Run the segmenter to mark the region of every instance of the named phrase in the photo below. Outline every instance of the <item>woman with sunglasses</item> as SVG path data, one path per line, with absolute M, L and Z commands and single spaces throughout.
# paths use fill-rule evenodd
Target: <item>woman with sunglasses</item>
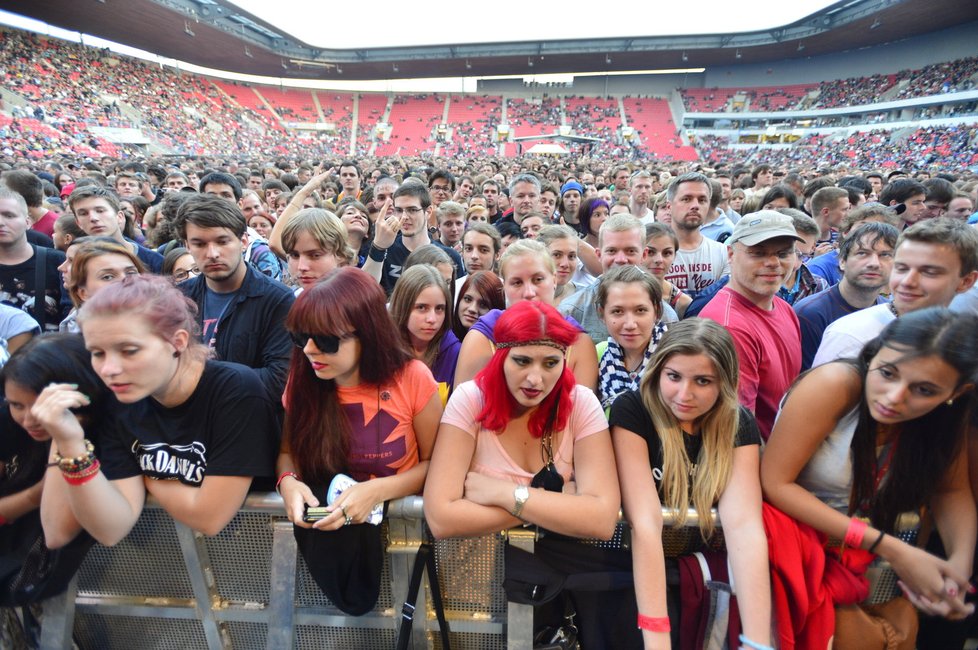
M 592 390 L 576 384 L 565 355 L 580 333 L 551 306 L 539 301 L 523 301 L 506 310 L 495 325 L 495 353 L 474 380 L 460 385 L 450 398 L 439 432 L 424 495 L 425 516 L 435 537 L 477 536 L 531 522 L 551 531 L 574 537 L 609 539 L 614 532 L 620 502 L 611 442 L 603 412 Z
M 295 343 L 284 402 L 286 411 L 283 445 L 278 461 L 279 485 L 289 519 L 298 527 L 327 530 L 366 522 L 377 504 L 420 492 L 423 485 L 442 409 L 432 372 L 401 345 L 385 305 L 386 296 L 376 281 L 359 269 L 343 266 L 301 294 L 291 310 L 286 325 Z M 304 520 L 305 507 L 319 507 L 324 500 L 324 487 L 340 472 L 359 482 L 342 492 L 325 517 L 311 524 Z

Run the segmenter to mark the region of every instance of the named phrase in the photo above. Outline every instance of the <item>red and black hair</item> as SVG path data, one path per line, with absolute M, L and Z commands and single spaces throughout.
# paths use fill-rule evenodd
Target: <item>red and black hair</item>
M 362 383 L 379 386 L 390 383 L 412 358 L 394 335 L 395 328 L 386 308 L 386 296 L 376 281 L 364 272 L 354 267 L 339 267 L 301 294 L 291 309 L 285 325 L 290 332 L 339 336 L 354 332 L 360 343 L 359 376 Z M 347 468 L 350 427 L 337 395 L 335 381 L 318 379 L 302 349 L 295 348 L 292 356 L 285 399 L 284 443 L 304 481 L 314 485 Z
M 510 352 L 509 348 L 521 345 L 534 345 L 536 341 L 547 341 L 547 345 L 558 346 L 566 351 L 577 339 L 581 332 L 572 325 L 551 305 L 535 301 L 522 301 L 504 311 L 495 325 L 494 336 L 497 347 L 493 356 L 485 367 L 474 378 L 483 395 L 485 405 L 476 418 L 487 430 L 501 432 L 513 417 L 518 404 L 509 390 L 505 376 L 504 363 Z M 532 414 L 528 424 L 530 434 L 538 439 L 548 432 L 553 433 L 561 430 L 565 427 L 572 409 L 571 393 L 577 383 L 565 360 L 562 373 L 554 387 Z M 502 343 L 510 347 L 499 347 Z

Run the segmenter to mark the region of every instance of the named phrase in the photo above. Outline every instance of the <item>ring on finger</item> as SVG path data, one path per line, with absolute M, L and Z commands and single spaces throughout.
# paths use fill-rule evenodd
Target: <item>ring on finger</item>
M 343 525 L 346 526 L 350 525 L 353 522 L 352 517 L 348 516 L 346 516 L 345 520 Z

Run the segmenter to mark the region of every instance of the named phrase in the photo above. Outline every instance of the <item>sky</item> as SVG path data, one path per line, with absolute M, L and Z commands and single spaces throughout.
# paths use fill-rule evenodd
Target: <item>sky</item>
M 406 3 L 401 0 L 373 0 L 369 5 L 369 18 L 356 20 L 343 28 L 343 15 L 347 10 L 342 3 L 315 2 L 311 0 L 228 0 L 234 5 L 317 48 L 348 49 L 422 45 L 525 41 L 619 37 L 690 35 L 752 31 L 785 26 L 833 4 L 838 0 L 752 0 L 748 3 L 732 3 L 727 0 L 700 0 L 691 14 L 690 3 L 641 0 L 616 0 L 602 21 L 603 11 L 597 11 L 592 19 L 585 15 L 594 5 L 577 0 L 562 4 L 521 0 L 495 0 L 489 5 L 466 2 L 460 4 Z M 492 29 L 484 28 L 494 18 L 498 26 Z

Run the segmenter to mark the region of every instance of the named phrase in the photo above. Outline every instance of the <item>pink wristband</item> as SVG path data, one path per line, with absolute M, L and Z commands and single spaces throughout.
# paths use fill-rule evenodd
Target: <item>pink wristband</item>
M 646 631 L 666 633 L 671 631 L 670 621 L 668 617 L 654 617 L 638 614 L 637 621 L 638 628 Z
M 860 548 L 863 542 L 865 533 L 868 527 L 866 523 L 856 518 L 852 518 L 847 529 L 844 539 L 844 544 L 852 548 Z

